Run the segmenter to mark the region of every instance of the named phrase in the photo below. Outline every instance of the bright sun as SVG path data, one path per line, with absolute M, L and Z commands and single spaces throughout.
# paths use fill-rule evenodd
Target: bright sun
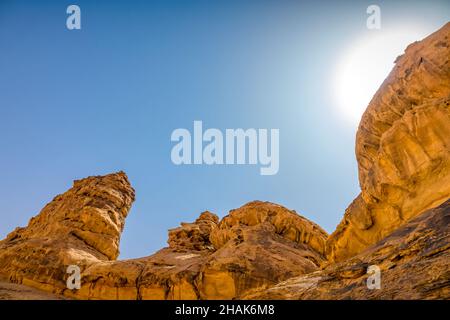
M 350 121 L 354 124 L 358 124 L 363 113 L 374 94 L 387 76 L 394 65 L 395 58 L 402 54 L 407 46 L 412 42 L 420 40 L 430 33 L 422 28 L 404 28 L 386 29 L 367 31 L 368 34 L 352 45 L 343 56 L 337 68 L 334 81 L 335 93 L 338 102 L 339 112 L 345 119 Z

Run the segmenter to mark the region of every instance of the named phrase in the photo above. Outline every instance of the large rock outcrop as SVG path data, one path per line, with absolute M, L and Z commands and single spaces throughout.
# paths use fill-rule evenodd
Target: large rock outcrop
M 303 276 L 295 277 L 270 287 L 261 287 L 248 292 L 241 298 L 250 299 L 370 299 L 450 299 L 450 271 L 449 267 L 450 255 L 450 199 L 439 207 L 426 211 L 401 227 L 380 242 L 347 261 L 331 265 L 324 269 Z M 368 269 L 374 265 L 378 266 L 380 271 L 380 289 L 369 289 L 367 282 L 369 276 Z
M 6 280 L 0 278 L 0 300 L 63 300 L 64 297 L 56 295 L 39 290 L 23 285 L 12 283 Z
M 0 273 L 12 281 L 51 291 L 65 290 L 66 269 L 68 265 L 76 264 L 82 266 L 91 264 L 98 261 L 106 261 L 117 258 L 119 254 L 119 241 L 128 212 L 134 199 L 134 192 L 124 172 L 100 177 L 91 177 L 74 182 L 73 188 L 61 195 L 56 196 L 36 217 L 32 218 L 26 228 L 18 228 L 8 235 L 6 239 L 0 242 Z
M 194 223 L 184 223 L 178 228 L 169 230 L 169 246 L 148 257 L 117 262 L 119 241 L 124 222 L 134 198 L 134 192 L 124 172 L 104 176 L 91 177 L 75 182 L 73 188 L 53 200 L 24 228 L 18 228 L 0 243 L 0 275 L 15 283 L 27 285 L 72 298 L 87 299 L 230 299 L 240 296 L 250 289 L 265 285 L 272 285 L 292 277 L 316 271 L 324 261 L 325 246 L 327 235 L 320 227 L 284 207 L 266 202 L 253 202 L 231 212 L 220 223 L 217 215 L 204 211 Z M 81 268 L 82 284 L 80 290 L 68 290 L 66 284 L 68 265 L 76 265 Z
M 369 246 L 377 242 L 425 210 L 440 204 L 450 197 L 450 23 L 447 23 L 443 28 L 419 42 L 411 44 L 397 60 L 394 68 L 375 95 L 370 103 L 361 120 L 356 139 L 356 154 L 358 162 L 361 193 L 348 208 L 342 221 L 328 241 L 328 256 L 331 261 L 341 261 L 353 256 Z

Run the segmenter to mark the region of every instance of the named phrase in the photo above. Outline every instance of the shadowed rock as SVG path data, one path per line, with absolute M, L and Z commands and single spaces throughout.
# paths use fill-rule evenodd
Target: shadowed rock
M 264 285 L 273 284 L 291 277 L 317 270 L 324 261 L 324 249 L 327 235 L 321 228 L 282 206 L 263 202 L 254 202 L 233 211 L 219 223 L 218 216 L 204 211 L 194 223 L 182 223 L 181 227 L 169 231 L 169 246 L 148 257 L 122 261 L 114 261 L 118 255 L 119 239 L 127 215 L 134 197 L 134 191 L 123 172 L 101 177 L 91 177 L 75 182 L 73 188 L 53 200 L 24 228 L 17 229 L 0 243 L 0 273 L 11 281 L 70 297 L 84 299 L 231 299 L 243 294 L 249 289 Z M 78 265 L 82 272 L 81 290 L 70 291 L 66 287 L 68 265 Z
M 333 264 L 323 270 L 314 272 L 303 276 L 295 277 L 271 287 L 261 287 L 249 292 L 241 298 L 246 299 L 450 299 L 450 272 L 448 265 L 450 258 L 449 244 L 450 240 L 450 199 L 440 206 L 425 212 L 404 225 L 375 245 L 370 247 L 358 255 L 344 262 Z M 380 269 L 381 289 L 371 289 L 367 288 L 368 267 L 372 265 L 377 265 Z

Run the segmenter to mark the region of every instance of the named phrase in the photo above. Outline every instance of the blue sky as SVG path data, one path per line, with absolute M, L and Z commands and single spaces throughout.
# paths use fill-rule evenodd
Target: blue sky
M 166 245 L 167 229 L 178 226 L 181 221 L 192 221 L 205 209 L 223 216 L 230 210 L 256 199 L 278 203 L 296 211 L 332 232 L 342 217 L 346 207 L 359 192 L 354 147 L 354 137 L 357 125 L 344 121 L 337 110 L 332 81 L 339 55 L 366 32 L 366 7 L 373 3 L 379 3 L 386 26 L 393 23 L 422 24 L 432 32 L 449 20 L 450 4 L 445 1 L 430 1 L 423 3 L 412 1 L 312 1 L 308 3 L 296 1 L 0 1 L 0 7 L 0 209 L 0 239 L 17 226 L 22 226 L 56 195 L 70 188 L 74 179 L 125 170 L 137 192 L 137 199 L 127 220 L 121 243 L 121 258 L 145 256 Z M 202 120 L 205 128 L 278 128 L 280 132 L 280 170 L 275 176 L 259 176 L 259 166 L 175 166 L 170 159 L 172 131 L 177 128 L 192 128 L 194 120 Z M 66 28 L 66 7 L 71 4 L 79 4 L 82 14 L 82 29 L 70 31 Z

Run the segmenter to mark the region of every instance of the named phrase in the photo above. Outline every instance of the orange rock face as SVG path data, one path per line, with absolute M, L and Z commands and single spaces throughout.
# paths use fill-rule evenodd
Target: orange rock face
M 432 208 L 442 203 L 450 197 L 450 23 L 447 23 L 443 28 L 421 41 L 411 44 L 403 55 L 397 59 L 395 67 L 373 98 L 362 118 L 356 138 L 356 153 L 358 162 L 360 183 L 362 192 L 348 208 L 342 221 L 328 241 L 328 256 L 331 261 L 341 261 L 353 256 L 370 245 L 374 244 L 405 223 L 427 209 Z
M 450 253 L 449 249 L 450 237 L 450 199 L 439 207 L 428 210 L 404 225 L 378 243 L 352 258 L 343 262 L 329 265 L 325 269 L 301 276 L 292 278 L 271 287 L 260 287 L 248 292 L 242 299 L 370 299 L 450 299 L 450 274 L 449 269 Z M 380 275 L 380 289 L 369 288 L 367 284 L 369 267 L 375 265 L 379 267 Z
M 374 97 L 363 117 L 357 134 L 356 145 L 361 193 L 350 205 L 335 232 L 330 237 L 317 225 L 293 211 L 273 203 L 254 201 L 232 211 L 221 220 L 214 213 L 204 212 L 192 223 L 182 223 L 180 227 L 169 230 L 168 246 L 146 258 L 118 261 L 120 235 L 124 227 L 125 219 L 134 200 L 134 191 L 123 172 L 75 181 L 73 188 L 55 198 L 24 228 L 18 228 L 0 243 L 0 278 L 16 284 L 12 286 L 1 281 L 0 285 L 9 293 L 5 297 L 11 297 L 14 290 L 27 290 L 17 284 L 34 287 L 57 295 L 42 295 L 48 298 L 66 297 L 80 299 L 349 299 L 450 299 L 450 274 L 448 270 L 450 241 L 450 23 L 422 41 L 410 45 Z M 77 265 L 81 270 L 81 289 L 69 290 L 66 285 L 68 265 Z M 367 287 L 368 269 L 375 264 L 381 272 L 381 289 L 374 290 Z M 36 297 L 36 291 L 28 290 L 32 297 Z
M 214 249 L 210 240 L 210 235 L 213 229 L 217 228 L 217 224 L 219 223 L 219 219 L 217 215 L 206 211 L 202 213 L 194 223 L 182 223 L 181 227 L 169 230 L 169 238 L 168 242 L 170 248 L 175 249 L 179 248 L 182 250 L 188 249 L 197 250 L 203 250 L 207 249 L 212 250 Z
M 32 219 L 27 227 L 16 230 L 0 243 L 0 274 L 11 281 L 73 298 L 88 299 L 230 299 L 240 296 L 250 289 L 279 282 L 288 278 L 317 270 L 323 261 L 327 234 L 318 226 L 282 206 L 263 202 L 253 202 L 233 211 L 219 223 L 218 216 L 206 211 L 193 223 L 182 223 L 181 227 L 169 231 L 169 246 L 149 257 L 117 262 L 119 238 L 127 215 L 134 197 L 134 192 L 124 172 L 100 177 L 91 177 L 75 182 L 73 188 L 49 203 L 38 216 Z M 77 265 L 81 268 L 82 284 L 80 290 L 68 290 L 66 284 L 68 265 Z
M 106 261 L 117 258 L 119 251 L 119 241 L 126 217 L 134 199 L 134 190 L 130 185 L 125 174 L 123 172 L 102 177 L 92 177 L 74 182 L 73 188 L 63 194 L 56 197 L 43 209 L 39 215 L 31 219 L 27 228 L 18 228 L 8 235 L 6 239 L 0 242 L 0 273 L 12 281 L 28 285 L 49 291 L 60 292 L 66 288 L 65 280 L 67 265 L 77 264 L 81 267 L 100 261 Z

